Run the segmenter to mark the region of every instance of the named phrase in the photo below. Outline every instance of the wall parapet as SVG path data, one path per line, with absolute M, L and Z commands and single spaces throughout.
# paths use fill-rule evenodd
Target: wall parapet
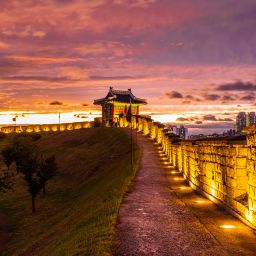
M 213 201 L 219 203 L 241 219 L 247 224 L 249 223 L 252 227 L 256 228 L 256 125 L 252 126 L 245 129 L 246 137 L 221 138 L 214 139 L 202 139 L 194 141 L 186 141 L 182 140 L 164 125 L 158 122 L 154 122 L 151 118 L 140 116 L 133 116 L 130 124 L 124 117 L 120 123 L 121 127 L 133 126 L 131 127 L 155 140 L 162 148 L 170 164 L 177 168 L 186 178 L 192 188 L 200 191 Z
M 93 127 L 93 122 L 73 122 L 75 123 L 71 123 L 51 124 L 47 124 L 23 125 L 9 126 L 5 126 L 0 128 L 0 132 L 5 133 L 12 133 L 31 132 L 40 132 L 59 131 L 72 130 L 85 128 L 89 128 Z

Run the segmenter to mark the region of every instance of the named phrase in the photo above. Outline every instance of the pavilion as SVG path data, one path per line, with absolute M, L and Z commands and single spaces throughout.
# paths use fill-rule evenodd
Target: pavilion
M 126 91 L 120 90 L 114 90 L 113 87 L 110 87 L 108 93 L 106 97 L 94 100 L 94 104 L 97 105 L 101 105 L 102 107 L 102 122 L 103 126 L 112 126 L 116 124 L 117 124 L 120 116 L 126 116 L 129 108 L 131 104 L 131 114 L 134 115 L 138 115 L 139 113 L 139 106 L 147 104 L 146 100 L 135 97 L 130 88 Z

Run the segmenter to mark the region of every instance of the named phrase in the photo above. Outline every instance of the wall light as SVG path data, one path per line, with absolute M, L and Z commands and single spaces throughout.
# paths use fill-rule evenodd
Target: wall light
M 179 187 L 180 190 L 185 190 L 189 188 L 187 187 L 182 186 L 184 187 Z
M 228 229 L 232 229 L 236 227 L 233 225 L 221 225 L 220 228 Z
M 203 200 L 197 200 L 193 202 L 200 204 L 205 203 L 205 201 Z
M 246 217 L 247 220 L 252 223 L 253 221 L 253 211 L 248 211 L 248 209 L 245 213 Z
M 209 195 L 209 199 L 214 202 L 215 200 L 215 198 L 213 196 Z
M 179 177 L 175 177 L 174 180 L 179 181 L 184 180 L 184 178 Z

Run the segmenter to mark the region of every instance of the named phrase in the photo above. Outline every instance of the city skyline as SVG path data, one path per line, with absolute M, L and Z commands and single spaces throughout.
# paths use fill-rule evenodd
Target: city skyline
M 95 111 L 100 109 L 92 105 L 93 100 L 103 94 L 109 86 L 119 89 L 131 88 L 139 97 L 147 99 L 149 104 L 142 108 L 142 113 L 151 114 L 159 121 L 170 122 L 184 122 L 192 125 L 211 124 L 226 127 L 232 126 L 239 111 L 255 111 L 255 94 L 256 34 L 255 30 L 256 20 L 255 16 L 256 4 L 254 0 L 236 1 L 200 1 L 134 0 L 130 1 L 114 0 L 99 0 L 91 2 L 75 0 L 71 1 L 59 1 L 55 0 L 39 1 L 28 0 L 23 2 L 11 1 L 1 3 L 0 53 L 1 57 L 0 68 L 0 111 L 43 112 Z

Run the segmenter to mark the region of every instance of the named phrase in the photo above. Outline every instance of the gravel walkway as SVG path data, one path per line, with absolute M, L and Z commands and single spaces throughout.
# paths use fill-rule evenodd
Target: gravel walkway
M 197 194 L 191 189 L 188 186 L 183 178 L 171 168 L 167 168 L 158 156 L 156 146 L 149 140 L 142 135 L 138 135 L 138 140 L 142 148 L 142 159 L 141 166 L 134 183 L 134 189 L 126 196 L 120 211 L 117 229 L 118 237 L 120 244 L 115 255 L 132 255 L 136 256 L 145 255 L 178 256 L 182 255 L 187 256 L 204 256 L 208 255 L 221 256 L 230 255 L 234 256 L 241 255 L 256 255 L 256 237 L 253 231 L 238 220 L 234 218 L 208 200 Z M 221 225 L 232 225 L 233 229 L 222 229 Z

